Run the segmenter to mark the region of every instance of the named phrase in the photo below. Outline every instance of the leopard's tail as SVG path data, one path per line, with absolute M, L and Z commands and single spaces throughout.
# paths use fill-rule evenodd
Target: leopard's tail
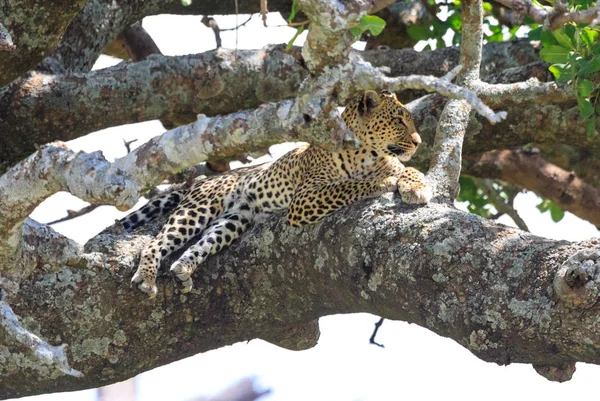
M 152 199 L 143 207 L 121 219 L 120 222 L 127 231 L 130 232 L 152 220 L 173 210 L 181 201 L 184 197 L 187 191 L 183 190 L 176 190 L 169 193 Z

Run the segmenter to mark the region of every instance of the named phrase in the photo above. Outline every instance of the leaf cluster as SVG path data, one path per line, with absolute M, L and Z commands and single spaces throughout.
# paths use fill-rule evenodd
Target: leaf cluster
M 544 30 L 540 27 L 530 33 L 529 38 L 540 40 L 543 47 L 539 54 L 543 60 L 552 64 L 549 69 L 559 83 L 571 82 L 576 93 L 578 106 L 582 117 L 587 120 L 587 137 L 593 137 L 597 136 L 596 125 L 596 120 L 600 114 L 600 103 L 598 99 L 600 92 L 597 87 L 600 64 L 600 46 L 598 30 L 581 24 L 568 24 L 554 31 Z

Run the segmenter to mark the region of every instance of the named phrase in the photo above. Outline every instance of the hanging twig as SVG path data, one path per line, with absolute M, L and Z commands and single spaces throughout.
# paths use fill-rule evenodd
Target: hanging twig
M 260 11 L 262 18 L 264 27 L 267 27 L 267 15 L 268 11 L 267 6 L 267 0 L 260 0 L 260 6 L 261 10 Z
M 206 16 L 202 18 L 201 22 L 206 26 L 212 29 L 215 37 L 216 43 L 216 47 L 217 49 L 221 47 L 222 43 L 220 35 L 220 29 L 215 19 L 214 18 Z
M 382 316 L 379 321 L 376 324 L 375 322 L 375 327 L 371 337 L 370 338 L 369 342 L 382 348 L 384 348 L 384 345 L 376 342 L 375 339 L 376 335 L 384 320 L 384 319 Z

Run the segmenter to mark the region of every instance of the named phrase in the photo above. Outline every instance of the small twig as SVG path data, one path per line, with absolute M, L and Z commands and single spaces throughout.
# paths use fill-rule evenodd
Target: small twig
M 127 153 L 130 153 L 131 151 L 131 144 L 137 141 L 139 139 L 135 139 L 128 141 L 127 142 L 124 138 L 123 141 L 125 148 L 126 146 Z
M 306 20 L 306 21 L 297 22 L 293 22 L 289 23 L 286 25 L 279 25 L 276 27 L 294 27 L 305 26 L 309 24 L 310 24 L 310 20 Z
M 52 225 L 71 220 L 84 215 L 88 214 L 97 208 L 105 205 L 99 204 L 91 204 L 84 207 L 79 210 L 67 210 L 67 216 L 58 219 L 45 224 L 47 225 Z
M 267 15 L 268 11 L 267 6 L 267 0 L 260 0 L 260 13 L 262 17 L 263 25 L 265 27 L 267 27 Z
M 230 28 L 220 29 L 221 32 L 235 30 L 240 28 L 243 26 L 244 26 L 253 18 L 254 14 L 251 14 L 247 20 L 241 24 L 238 25 L 232 28 Z
M 493 180 L 489 179 L 474 179 L 477 185 L 488 198 L 491 204 L 501 213 L 509 216 L 521 230 L 530 232 L 526 224 L 511 204 L 507 202 L 493 186 Z
M 202 18 L 201 22 L 206 26 L 212 29 L 215 37 L 216 43 L 216 49 L 220 48 L 222 44 L 222 43 L 220 35 L 220 31 L 221 31 L 215 19 L 214 18 L 206 16 Z
M 369 342 L 382 348 L 384 348 L 384 345 L 376 342 L 375 339 L 376 335 L 384 320 L 384 319 L 382 316 L 379 321 L 376 324 L 375 322 L 375 327 L 371 337 L 370 338 Z
M 0 324 L 5 330 L 8 336 L 12 337 L 17 341 L 31 350 L 40 361 L 50 365 L 55 364 L 59 370 L 68 375 L 76 377 L 83 377 L 82 373 L 70 367 L 65 352 L 67 345 L 65 344 L 58 346 L 52 346 L 47 343 L 23 327 L 18 321 L 18 317 L 13 311 L 11 307 L 5 302 L 3 297 L 0 291 Z
M 239 14 L 239 7 L 238 0 L 234 0 L 235 2 L 236 25 L 235 34 L 235 42 L 234 59 L 237 64 L 237 53 L 238 45 L 239 33 L 239 29 L 237 28 L 239 25 L 239 20 L 238 22 Z

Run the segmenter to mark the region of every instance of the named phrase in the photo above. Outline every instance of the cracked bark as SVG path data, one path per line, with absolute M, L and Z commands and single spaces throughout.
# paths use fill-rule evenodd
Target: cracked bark
M 577 361 L 600 363 L 598 349 L 600 305 L 574 305 L 567 292 L 555 283 L 558 271 L 580 268 L 572 260 L 579 260 L 587 270 L 582 288 L 599 286 L 600 260 L 592 252 L 600 252 L 600 240 L 573 243 L 545 239 L 438 204 L 421 207 L 407 206 L 389 195 L 349 207 L 315 225 L 296 230 L 285 223 L 281 213 L 254 227 L 233 246 L 209 259 L 197 272 L 193 293 L 182 296 L 169 276 L 158 277 L 159 294 L 155 303 L 130 287 L 129 280 L 136 266 L 140 250 L 158 230 L 165 219 L 150 224 L 133 236 L 116 227 L 105 231 L 86 244 L 84 257 L 76 264 L 51 272 L 38 271 L 9 302 L 28 328 L 43 337 L 70 344 L 69 361 L 86 375 L 80 379 L 61 375 L 51 367 L 37 364 L 30 354 L 7 351 L 15 344 L 0 331 L 0 358 L 0 397 L 7 398 L 50 392 L 83 389 L 118 381 L 168 362 L 231 343 L 260 337 L 296 350 L 312 346 L 319 335 L 313 320 L 334 313 L 369 312 L 391 319 L 413 322 L 460 343 L 481 359 L 499 364 L 532 363 L 539 367 L 570 365 Z

